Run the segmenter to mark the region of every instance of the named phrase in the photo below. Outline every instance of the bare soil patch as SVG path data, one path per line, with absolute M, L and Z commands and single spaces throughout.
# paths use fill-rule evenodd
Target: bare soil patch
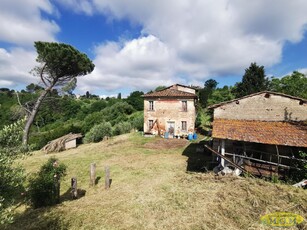
M 164 149 L 177 148 L 181 148 L 186 146 L 189 142 L 188 140 L 184 139 L 159 139 L 153 142 L 150 142 L 145 144 L 144 147 L 151 149 Z

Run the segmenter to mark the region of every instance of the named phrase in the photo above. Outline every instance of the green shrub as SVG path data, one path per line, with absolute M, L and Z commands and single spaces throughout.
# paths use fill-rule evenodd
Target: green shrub
M 132 125 L 132 129 L 133 128 L 137 130 L 143 130 L 144 120 L 144 115 L 143 111 L 139 111 L 134 113 L 133 113 L 129 119 Z
M 83 133 L 86 133 L 90 131 L 94 126 L 103 122 L 106 120 L 104 116 L 101 112 L 95 112 L 85 117 L 83 124 L 83 128 L 82 126 Z
M 111 136 L 112 134 L 112 127 L 110 123 L 108 122 L 103 122 L 103 123 L 96 125 L 92 128 L 91 129 L 88 133 L 86 133 L 84 140 L 87 143 L 94 142 L 98 142 L 102 140 L 105 136 Z
M 113 127 L 113 135 L 119 135 L 121 134 L 128 133 L 132 130 L 132 126 L 130 122 L 121 122 L 117 124 Z
M 48 160 L 41 168 L 39 172 L 30 178 L 29 183 L 29 187 L 28 192 L 30 204 L 35 208 L 43 207 L 48 206 L 54 205 L 60 202 L 60 178 L 66 175 L 66 165 L 58 163 L 58 159 L 53 157 L 48 159 Z

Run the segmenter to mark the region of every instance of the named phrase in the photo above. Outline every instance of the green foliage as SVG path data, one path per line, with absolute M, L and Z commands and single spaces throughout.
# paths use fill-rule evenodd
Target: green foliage
M 273 91 L 282 93 L 302 98 L 307 99 L 307 90 L 301 90 L 303 89 L 307 89 L 307 79 L 306 75 L 296 71 L 295 70 L 292 74 L 281 78 L 281 79 L 272 77 L 270 84 L 270 90 Z
M 144 115 L 143 111 L 139 111 L 134 113 L 129 117 L 129 121 L 131 122 L 133 128 L 137 130 L 143 130 L 144 120 Z
M 196 126 L 200 132 L 201 132 L 205 135 L 207 135 L 208 132 L 211 128 L 212 115 L 210 113 L 207 109 L 198 108 L 197 111 L 196 122 L 195 120 Z
M 235 94 L 236 98 L 245 96 L 251 94 L 267 90 L 269 87 L 269 81 L 266 77 L 265 73 L 264 66 L 259 66 L 255 63 L 251 63 L 250 67 L 246 69 L 241 82 L 237 83 L 233 93 Z
M 89 131 L 94 125 L 101 123 L 105 121 L 105 119 L 104 115 L 100 112 L 95 112 L 93 113 L 88 115 L 84 120 L 83 127 L 82 126 L 83 133 L 85 133 Z
M 8 208 L 16 202 L 16 198 L 20 198 L 20 194 L 23 190 L 23 183 L 24 179 L 23 170 L 15 161 L 17 159 L 27 154 L 21 147 L 21 139 L 23 127 L 25 120 L 20 120 L 20 121 L 5 127 L 0 131 L 0 192 L 0 224 L 9 223 L 13 221 L 12 211 Z
M 48 206 L 54 205 L 60 202 L 60 179 L 66 175 L 66 167 L 63 163 L 59 163 L 58 159 L 51 157 L 41 168 L 39 172 L 30 178 L 29 183 L 29 187 L 28 191 L 30 204 L 35 208 L 43 207 Z
M 103 122 L 103 123 L 96 125 L 92 128 L 90 130 L 88 133 L 86 133 L 84 140 L 87 143 L 94 142 L 98 142 L 102 140 L 105 136 L 112 136 L 112 127 L 110 122 Z
M 108 106 L 108 103 L 104 100 L 97 100 L 99 101 L 95 101 L 92 103 L 91 104 L 89 108 L 89 112 L 88 110 L 89 113 L 98 112 L 102 110 Z
M 214 90 L 215 90 L 218 83 L 214 80 L 212 79 L 210 79 L 206 81 L 204 85 L 204 88 L 199 90 L 198 97 L 199 95 L 199 102 L 202 107 L 202 108 L 206 108 L 208 104 L 208 100 L 211 96 Z
M 36 84 L 32 83 L 26 86 L 26 91 L 30 93 L 37 93 L 43 90 L 44 90 L 44 88 Z
M 116 124 L 113 128 L 113 135 L 120 135 L 122 134 L 131 132 L 132 128 L 132 126 L 130 122 L 120 122 Z
M 135 91 L 131 93 L 130 94 L 127 98 L 126 100 L 129 104 L 133 106 L 133 108 L 137 111 L 142 111 L 144 108 L 144 101 L 142 96 L 145 94 L 141 91 Z
M 218 88 L 212 92 L 212 93 L 208 99 L 207 104 L 209 106 L 215 104 L 221 103 L 222 102 L 232 100 L 236 98 L 232 92 L 232 87 L 225 86 L 222 88 Z
M 134 111 L 134 109 L 131 105 L 126 102 L 124 102 L 120 101 L 109 107 L 107 107 L 101 111 L 101 114 L 105 121 L 109 121 L 113 125 L 121 121 L 127 121 L 127 115 L 131 115 Z
M 37 41 L 34 45 L 38 54 L 37 61 L 38 62 L 43 64 L 43 66 L 38 68 L 40 72 L 47 73 L 44 80 L 49 80 L 53 83 L 54 82 L 59 85 L 69 82 L 74 78 L 78 76 L 82 76 L 92 72 L 95 66 L 86 54 L 80 52 L 73 47 L 67 44 L 61 43 L 49 42 L 45 42 Z
M 154 91 L 159 91 L 163 90 L 167 88 L 166 86 L 159 86 L 157 87 L 156 87 Z

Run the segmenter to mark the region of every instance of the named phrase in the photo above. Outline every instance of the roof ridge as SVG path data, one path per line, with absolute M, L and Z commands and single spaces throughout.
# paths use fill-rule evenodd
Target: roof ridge
M 212 105 L 207 107 L 208 109 L 212 109 L 220 106 L 226 104 L 230 103 L 247 98 L 262 94 L 269 93 L 267 94 L 272 94 L 281 96 L 286 97 L 297 100 L 302 101 L 306 103 L 307 103 L 307 99 L 301 98 L 286 94 L 277 92 L 269 91 L 262 91 L 260 92 L 259 92 L 251 94 L 238 98 L 232 100 L 226 101 Z

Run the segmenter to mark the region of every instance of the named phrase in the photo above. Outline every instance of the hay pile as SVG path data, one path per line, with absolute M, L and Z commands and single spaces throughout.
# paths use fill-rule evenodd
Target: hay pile
M 65 149 L 65 143 L 74 139 L 82 138 L 82 134 L 81 133 L 77 134 L 73 134 L 71 133 L 66 135 L 49 142 L 48 144 L 44 146 L 41 150 L 45 152 L 45 153 L 56 152 L 64 151 Z

